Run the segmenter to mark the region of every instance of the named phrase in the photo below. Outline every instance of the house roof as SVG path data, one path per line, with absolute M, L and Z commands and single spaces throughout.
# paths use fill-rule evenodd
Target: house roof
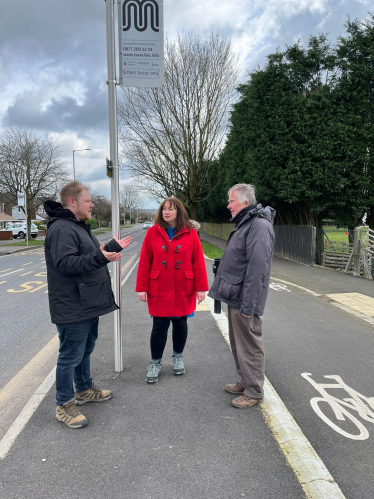
M 9 221 L 16 221 L 16 219 L 9 215 L 5 213 L 0 213 L 0 222 Z

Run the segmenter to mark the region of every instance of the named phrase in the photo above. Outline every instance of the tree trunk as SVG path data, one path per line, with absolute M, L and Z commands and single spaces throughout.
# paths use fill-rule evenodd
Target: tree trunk
M 32 203 L 27 203 L 27 217 L 26 221 L 27 225 L 28 240 L 30 241 L 31 237 L 31 229 L 33 205 Z
M 197 203 L 191 203 L 190 210 L 191 208 L 191 216 L 192 220 L 197 221 L 197 216 L 198 218 L 197 211 Z

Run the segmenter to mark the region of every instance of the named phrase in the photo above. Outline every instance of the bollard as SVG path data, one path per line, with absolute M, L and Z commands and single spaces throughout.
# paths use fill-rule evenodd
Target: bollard
M 221 262 L 221 258 L 214 258 L 214 263 L 212 264 L 214 276 L 215 275 L 216 278 L 216 276 L 220 262 Z M 218 314 L 221 313 L 221 301 L 215 299 L 214 302 L 214 313 Z

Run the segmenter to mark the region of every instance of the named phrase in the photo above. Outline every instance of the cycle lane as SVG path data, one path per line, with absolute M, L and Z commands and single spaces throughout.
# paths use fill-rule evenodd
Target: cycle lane
M 339 420 L 327 402 L 317 400 L 324 397 L 313 384 L 337 384 L 339 380 L 324 376 L 339 376 L 348 387 L 368 398 L 374 397 L 373 378 L 374 329 L 371 324 L 295 287 L 287 285 L 281 288 L 273 287 L 270 291 L 264 323 L 264 331 L 266 351 L 266 374 L 279 395 L 345 495 L 347 499 L 372 499 L 374 482 L 373 465 L 374 436 L 374 400 L 362 399 L 361 414 L 345 405 L 335 403 L 335 408 L 342 407 L 352 415 L 351 419 Z M 329 388 L 326 392 L 340 400 L 353 397 L 345 389 Z M 311 399 L 316 411 L 311 406 Z

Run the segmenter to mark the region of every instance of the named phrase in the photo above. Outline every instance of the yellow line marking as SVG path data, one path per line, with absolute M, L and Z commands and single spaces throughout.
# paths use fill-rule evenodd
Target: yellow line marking
M 2 423 L 0 430 L 0 441 L 8 428 L 13 422 L 15 418 L 20 412 L 33 394 L 43 381 L 46 375 L 56 363 L 59 345 L 58 335 L 54 335 L 52 339 L 12 378 L 0 392 L 0 416 Z
M 41 268 L 48 268 L 46 266 L 42 266 Z
M 47 286 L 47 283 L 46 283 L 42 285 L 36 288 L 35 288 L 29 292 L 31 293 L 35 292 L 41 289 L 46 286 Z
M 28 263 L 23 264 L 25 265 L 29 265 L 33 263 L 34 262 L 30 262 Z
M 47 275 L 47 273 L 48 272 L 45 271 L 35 274 L 35 276 L 44 277 L 48 276 Z
M 19 275 L 21 276 L 24 276 L 32 273 L 34 272 L 31 271 L 27 272 L 23 274 Z
M 11 399 L 15 397 L 15 392 L 18 387 L 22 389 L 23 385 L 28 383 L 36 376 L 42 365 L 45 365 L 45 360 L 57 354 L 59 343 L 57 333 L 12 379 L 7 384 L 0 392 L 0 413 L 1 415 L 4 408 Z
M 0 273 L 6 272 L 12 270 L 13 270 L 13 268 L 10 268 L 0 271 Z
M 20 285 L 21 288 L 25 288 L 21 290 L 9 289 L 8 288 L 7 292 L 12 293 L 19 293 L 31 291 L 33 288 L 33 286 L 29 284 L 40 284 L 38 285 L 44 284 L 43 281 L 29 281 L 31 282 L 27 282 Z
M 1 281 L 0 284 L 6 283 L 8 281 Z

